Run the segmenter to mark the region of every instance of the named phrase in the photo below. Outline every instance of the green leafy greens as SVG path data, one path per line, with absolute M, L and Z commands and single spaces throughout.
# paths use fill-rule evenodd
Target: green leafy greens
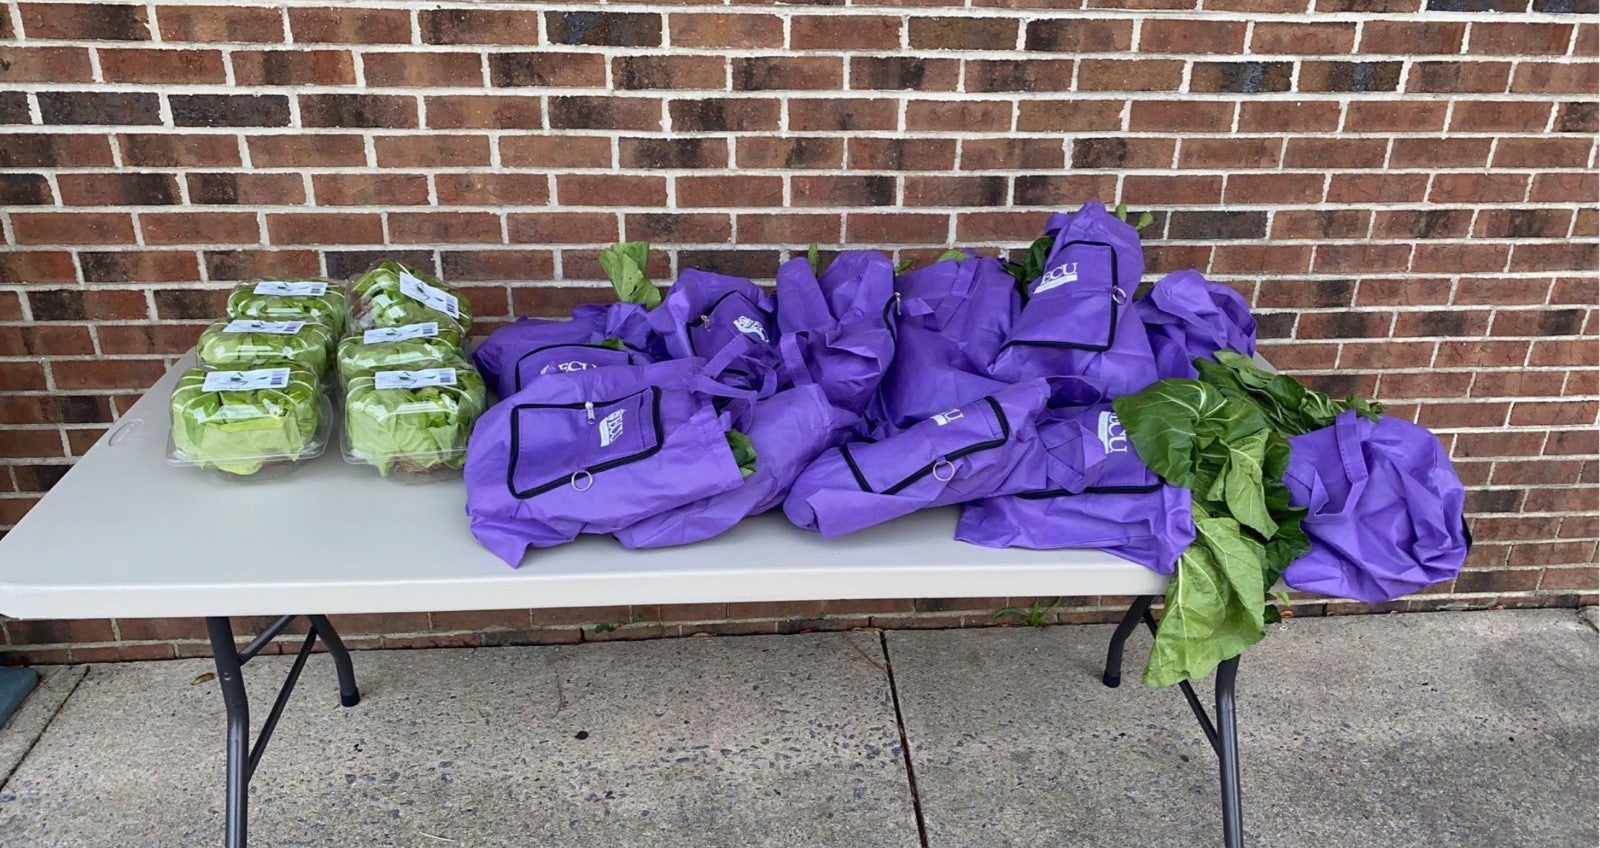
M 395 327 L 432 321 L 455 326 L 465 333 L 470 331 L 472 317 L 470 305 L 460 292 L 428 275 L 393 261 L 382 261 L 353 282 L 349 328 L 352 333 L 378 327 Z M 459 316 L 453 317 L 446 312 L 407 295 L 402 290 L 403 275 L 410 276 L 430 287 L 441 291 L 446 298 L 453 298 Z
M 661 303 L 662 297 L 660 290 L 650 282 L 646 274 L 650 243 L 641 241 L 615 244 L 601 252 L 600 261 L 602 268 L 612 283 L 620 301 L 640 304 L 652 309 Z
M 377 388 L 374 375 L 366 374 L 351 378 L 346 394 L 345 421 L 350 456 L 375 466 L 384 477 L 395 471 L 418 474 L 445 469 L 459 469 L 464 465 L 467 444 L 473 425 L 485 407 L 485 388 L 480 374 L 463 362 L 441 366 L 455 369 L 456 385 L 403 388 Z
M 354 377 L 380 370 L 414 370 L 446 365 L 461 359 L 462 353 L 459 334 L 452 328 L 441 327 L 437 336 L 368 343 L 364 342 L 361 335 L 346 336 L 337 346 L 336 363 L 340 384 L 346 388 Z
M 255 292 L 256 283 L 247 283 L 232 289 L 227 302 L 227 313 L 231 318 L 270 321 L 308 320 L 324 324 L 336 335 L 343 332 L 347 302 L 346 291 L 340 284 L 326 283 L 327 288 L 322 295 L 294 295 L 260 294 Z M 318 280 L 270 281 L 271 282 L 326 282 Z
M 325 371 L 334 345 L 335 336 L 330 328 L 322 324 L 308 321 L 294 334 L 259 332 L 232 332 L 227 329 L 229 322 L 214 322 L 202 333 L 197 346 L 197 357 L 201 363 L 219 369 L 247 369 L 272 363 L 299 363 L 318 375 Z
M 736 430 L 729 430 L 725 432 L 725 437 L 740 469 L 742 477 L 747 478 L 753 476 L 756 470 L 756 452 L 752 440 L 743 432 Z
M 1250 358 L 1227 350 L 1217 352 L 1215 361 L 1196 359 L 1199 380 L 1166 379 L 1137 394 L 1114 399 L 1112 404 L 1139 457 L 1169 484 L 1191 489 L 1196 538 L 1180 557 L 1167 591 L 1165 610 L 1143 681 L 1157 687 L 1202 677 L 1264 637 L 1265 624 L 1278 620 L 1279 610 L 1266 597 L 1291 561 L 1309 551 L 1309 540 L 1300 525 L 1306 511 L 1290 506 L 1290 493 L 1282 481 L 1290 459 L 1289 437 L 1330 425 L 1338 414 L 1350 408 L 1375 419 L 1383 406 L 1354 396 L 1342 402 L 1306 388 L 1293 378 L 1259 369 Z
M 316 374 L 299 364 L 289 366 L 289 381 L 283 388 L 230 391 L 205 391 L 203 385 L 209 369 L 191 368 L 181 376 L 170 402 L 172 427 L 171 432 L 178 459 L 201 467 L 243 476 L 257 473 L 268 460 L 296 459 L 314 446 L 321 414 L 318 401 L 320 394 Z

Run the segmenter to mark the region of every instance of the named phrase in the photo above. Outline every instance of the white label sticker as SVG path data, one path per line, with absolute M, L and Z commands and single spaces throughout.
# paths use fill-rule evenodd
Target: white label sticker
M 544 366 L 540 371 L 540 375 L 555 373 L 566 373 L 587 370 L 600 367 L 591 363 L 580 360 L 572 360 L 567 362 L 555 363 Z
M 273 368 L 242 371 L 213 371 L 206 374 L 202 387 L 203 391 L 245 391 L 282 388 L 289 383 L 290 368 Z
M 748 316 L 740 316 L 734 320 L 734 327 L 740 332 L 747 335 L 753 335 L 759 338 L 761 342 L 768 343 L 768 336 L 760 322 Z
M 429 285 L 409 273 L 402 271 L 400 275 L 400 289 L 403 294 L 431 308 L 444 313 L 453 318 L 460 318 L 459 304 L 456 297 L 443 290 Z
M 329 285 L 325 282 L 305 281 L 301 282 L 279 281 L 264 281 L 256 284 L 253 290 L 255 294 L 262 295 L 293 296 L 323 296 L 326 292 Z
M 362 343 L 369 344 L 398 341 L 422 338 L 432 338 L 438 335 L 438 322 L 426 322 L 394 327 L 378 328 L 367 330 L 363 333 Z
M 947 412 L 934 415 L 932 419 L 937 426 L 944 426 L 954 421 L 962 419 L 964 415 L 960 409 L 953 409 Z
M 452 368 L 438 368 L 436 369 L 381 371 L 374 373 L 374 387 L 380 389 L 418 388 L 436 386 L 454 386 L 457 382 L 456 370 Z
M 224 332 L 231 333 L 258 333 L 284 335 L 293 335 L 299 333 L 307 323 L 303 321 L 284 321 L 274 322 L 246 319 L 230 321 L 224 328 Z
M 601 447 L 609 446 L 622 436 L 624 429 L 624 410 L 620 409 L 608 415 L 599 422 L 600 442 Z
M 1125 432 L 1116 413 L 1108 411 L 1104 411 L 1099 414 L 1098 423 L 1098 436 L 1105 450 L 1109 453 L 1128 453 L 1128 440 Z
M 1033 294 L 1040 294 L 1049 290 L 1078 280 L 1078 262 L 1071 262 L 1053 268 L 1046 272 L 1034 289 Z

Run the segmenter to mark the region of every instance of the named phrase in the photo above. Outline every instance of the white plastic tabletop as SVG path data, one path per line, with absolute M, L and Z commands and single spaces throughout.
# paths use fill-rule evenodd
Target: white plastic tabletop
M 1166 579 L 1136 564 L 1093 550 L 1035 551 L 985 548 L 954 541 L 955 509 L 930 510 L 834 541 L 794 527 L 778 511 L 746 520 L 725 535 L 692 546 L 629 552 L 609 537 L 584 537 L 574 544 L 533 552 L 514 570 L 477 544 L 469 531 L 461 482 L 400 485 L 342 461 L 336 447 L 283 480 L 241 484 L 163 463 L 169 425 L 167 401 L 180 370 L 192 364 L 192 354 L 168 372 L 0 543 L 0 613 L 17 618 L 102 618 L 367 613 L 687 603 L 888 598 L 1153 594 L 1163 591 Z

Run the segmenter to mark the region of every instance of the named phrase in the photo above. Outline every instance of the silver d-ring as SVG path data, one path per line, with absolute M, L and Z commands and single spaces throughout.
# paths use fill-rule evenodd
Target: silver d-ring
M 955 466 L 948 459 L 940 458 L 934 464 L 932 471 L 932 476 L 937 480 L 941 482 L 947 482 L 955 477 Z M 941 468 L 946 469 L 941 475 Z
M 579 492 L 585 492 L 592 488 L 593 482 L 593 476 L 588 470 L 580 470 L 573 473 L 570 482 L 573 489 Z M 580 479 L 586 482 L 580 485 Z
M 1112 291 L 1111 298 L 1114 303 L 1121 305 L 1127 302 L 1128 296 L 1126 292 L 1119 287 L 1114 286 Z

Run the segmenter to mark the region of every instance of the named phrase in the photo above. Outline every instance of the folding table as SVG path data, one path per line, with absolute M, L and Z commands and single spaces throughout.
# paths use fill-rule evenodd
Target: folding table
M 320 638 L 335 663 L 342 705 L 354 708 L 360 699 L 350 656 L 326 616 L 335 614 L 735 602 L 1007 596 L 1131 596 L 1135 599 L 1111 638 L 1103 682 L 1119 685 L 1124 642 L 1141 621 L 1154 628 L 1149 606 L 1164 590 L 1166 578 L 1137 565 L 1094 550 L 1038 551 L 984 548 L 953 541 L 955 510 L 929 510 L 842 539 L 828 540 L 789 525 L 778 512 L 749 519 L 724 535 L 692 546 L 628 552 L 607 537 L 587 537 L 564 547 L 532 552 L 520 569 L 511 569 L 477 544 L 469 532 L 460 482 L 401 485 L 382 479 L 370 468 L 345 465 L 334 449 L 279 481 L 233 483 L 199 471 L 165 466 L 169 394 L 192 354 L 179 361 L 73 468 L 0 544 L 0 613 L 19 619 L 199 617 L 206 623 L 227 713 L 225 846 L 245 848 L 248 836 L 247 788 L 311 651 Z M 1219 758 L 1224 845 L 1243 845 L 1234 705 L 1237 659 L 1223 663 L 1215 677 L 1215 724 L 1189 682 L 1181 690 Z M 309 629 L 253 743 L 243 666 L 298 617 Z M 241 616 L 273 616 L 271 624 L 240 647 L 230 619 Z

